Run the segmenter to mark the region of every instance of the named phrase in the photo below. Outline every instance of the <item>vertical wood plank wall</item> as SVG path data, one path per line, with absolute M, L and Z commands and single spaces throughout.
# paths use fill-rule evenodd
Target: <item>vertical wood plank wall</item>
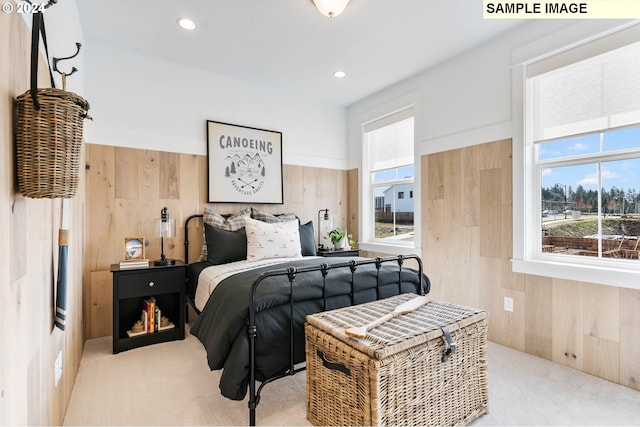
M 513 273 L 510 264 L 512 253 L 512 179 L 511 140 L 502 140 L 474 146 L 422 156 L 422 226 L 423 245 L 422 256 L 426 271 L 432 282 L 431 295 L 435 298 L 486 309 L 489 313 L 489 339 L 503 345 L 557 362 L 618 383 L 640 390 L 640 291 L 608 286 Z M 514 312 L 508 312 L 503 309 L 503 297 L 514 298 Z
M 146 257 L 151 260 L 160 258 L 160 238 L 154 234 L 154 219 L 159 218 L 161 209 L 166 206 L 171 216 L 176 219 L 177 237 L 165 240 L 165 253 L 169 258 L 184 259 L 184 222 L 189 215 L 202 213 L 207 201 L 207 171 L 206 156 L 202 156 L 90 144 L 87 150 L 87 217 L 84 303 L 85 311 L 85 334 L 88 339 L 112 334 L 112 279 L 109 266 L 122 260 L 124 237 L 145 237 Z M 296 213 L 303 224 L 312 219 L 317 234 L 317 210 L 328 208 L 334 215 L 336 226 L 347 227 L 347 171 L 289 165 L 283 165 L 284 204 L 266 205 L 255 204 L 254 207 L 270 213 Z M 197 220 L 189 226 L 189 261 L 196 260 L 200 252 L 202 240 L 202 224 Z M 234 213 L 250 205 L 230 203 L 213 203 L 208 205 L 219 213 Z
M 67 324 L 65 332 L 59 331 L 53 324 L 55 284 L 58 266 L 58 231 L 60 227 L 62 199 L 28 199 L 16 192 L 14 130 L 14 100 L 30 87 L 30 52 L 31 34 L 21 15 L 14 13 L 0 13 L 0 160 L 2 167 L 0 178 L 0 321 L 2 327 L 0 334 L 0 425 L 61 425 L 70 398 L 82 355 L 84 341 L 82 331 L 82 263 L 84 236 L 84 205 L 85 183 L 81 177 L 77 196 L 68 202 L 65 213 L 70 218 L 69 253 L 67 268 Z M 38 70 L 39 87 L 48 87 L 49 83 L 45 60 L 41 55 Z M 62 376 L 56 385 L 54 378 L 54 365 L 58 354 L 62 354 Z

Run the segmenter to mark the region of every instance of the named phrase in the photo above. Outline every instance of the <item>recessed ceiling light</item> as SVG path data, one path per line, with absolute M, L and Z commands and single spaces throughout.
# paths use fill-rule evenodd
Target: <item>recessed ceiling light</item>
M 347 74 L 343 71 L 337 71 L 332 75 L 337 78 L 344 78 L 346 75 Z
M 182 28 L 188 30 L 193 30 L 197 27 L 194 21 L 188 18 L 181 18 L 177 20 L 178 25 Z

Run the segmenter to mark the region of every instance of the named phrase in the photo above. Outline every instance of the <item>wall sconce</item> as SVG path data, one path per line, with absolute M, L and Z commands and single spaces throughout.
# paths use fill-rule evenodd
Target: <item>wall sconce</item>
M 175 264 L 175 260 L 171 259 L 167 259 L 164 253 L 164 238 L 170 238 L 174 236 L 176 232 L 175 220 L 169 216 L 168 211 L 165 206 L 161 211 L 161 218 L 155 218 L 155 224 L 156 234 L 160 236 L 161 240 L 161 258 L 154 261 L 154 265 L 159 266 L 166 266 Z
M 331 243 L 330 239 L 328 235 L 331 230 L 333 230 L 333 219 L 330 214 L 328 209 L 318 210 L 318 251 L 327 251 L 331 250 Z

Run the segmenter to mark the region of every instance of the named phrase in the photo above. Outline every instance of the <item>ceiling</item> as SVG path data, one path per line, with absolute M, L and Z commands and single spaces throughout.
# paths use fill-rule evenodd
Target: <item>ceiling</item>
M 77 4 L 85 38 L 89 45 L 93 42 L 233 78 L 338 106 L 347 106 L 390 85 L 468 50 L 523 22 L 516 20 L 485 20 L 482 16 L 482 2 L 465 0 L 351 0 L 344 12 L 337 17 L 329 18 L 319 13 L 311 0 L 80 0 Z M 176 20 L 181 17 L 191 17 L 198 27 L 190 32 L 177 27 Z M 332 74 L 337 70 L 344 70 L 348 76 L 337 80 Z

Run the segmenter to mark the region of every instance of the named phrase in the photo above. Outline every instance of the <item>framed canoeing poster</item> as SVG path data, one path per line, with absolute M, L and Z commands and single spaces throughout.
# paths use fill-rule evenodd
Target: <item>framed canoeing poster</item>
M 258 203 L 271 204 L 283 204 L 282 132 L 280 132 L 236 125 L 213 121 L 207 121 L 208 196 L 208 202 Z

